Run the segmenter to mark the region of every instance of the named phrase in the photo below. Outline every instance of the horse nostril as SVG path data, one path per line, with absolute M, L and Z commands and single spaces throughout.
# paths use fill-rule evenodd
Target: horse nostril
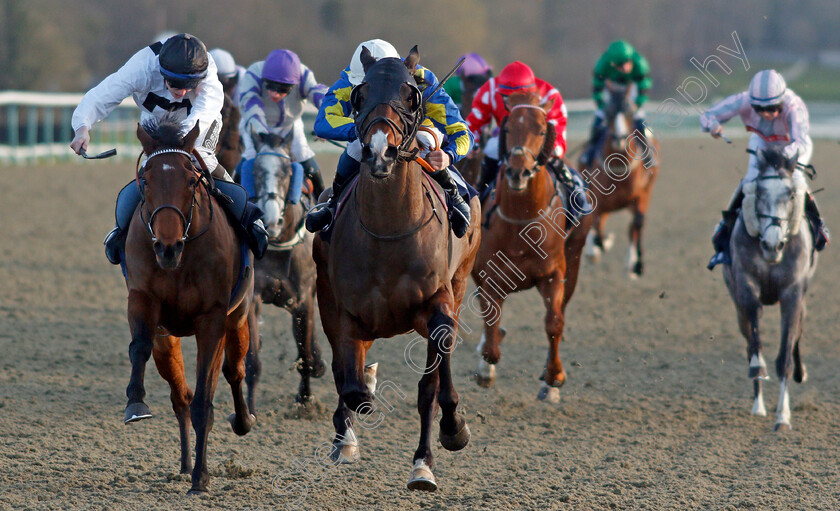
M 183 249 L 184 245 L 184 241 L 182 240 L 178 240 L 175 244 L 174 248 L 176 252 L 176 253 L 180 253 Z
M 153 244 L 153 248 L 155 252 L 159 254 L 162 253 L 163 249 L 163 243 L 159 241 L 155 241 Z
M 769 251 L 771 250 L 771 248 L 767 242 L 763 240 L 762 240 L 760 244 L 763 249 Z
M 777 250 L 780 251 L 784 249 L 785 243 L 784 241 L 780 241 L 778 245 Z

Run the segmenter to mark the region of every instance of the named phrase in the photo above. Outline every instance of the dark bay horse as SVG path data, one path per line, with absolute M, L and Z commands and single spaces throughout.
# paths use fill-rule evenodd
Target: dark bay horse
M 605 237 L 604 228 L 607 217 L 610 213 L 627 208 L 632 212 L 632 219 L 629 228 L 630 245 L 627 262 L 627 273 L 630 278 L 637 278 L 642 275 L 644 269 L 642 249 L 642 231 L 653 188 L 659 169 L 659 144 L 653 137 L 631 129 L 632 124 L 628 118 L 631 87 L 608 83 L 609 100 L 605 112 L 605 121 L 607 129 L 603 146 L 589 166 L 580 163 L 580 168 L 592 185 L 590 189 L 595 196 L 597 204 L 594 212 L 593 226 L 587 241 L 586 255 L 595 263 L 603 252 L 611 248 L 613 241 L 612 235 Z M 650 167 L 645 167 L 645 156 L 649 157 Z
M 224 96 L 224 102 L 222 110 L 222 127 L 216 149 L 216 153 L 218 161 L 228 172 L 233 172 L 241 158 L 241 154 L 243 149 L 240 140 L 239 123 L 241 118 L 241 114 L 238 107 L 229 94 L 226 92 Z
M 765 305 L 781 304 L 782 337 L 776 362 L 776 373 L 781 382 L 775 429 L 791 429 L 789 399 L 791 378 L 798 383 L 806 381 L 807 372 L 799 354 L 806 312 L 805 297 L 809 283 L 816 269 L 817 257 L 807 219 L 803 216 L 807 185 L 801 173 L 791 171 L 792 164 L 784 161 L 780 154 L 765 150 L 756 154 L 760 174 L 756 180 L 743 184 L 744 199 L 740 216 L 737 220 L 730 241 L 731 265 L 724 265 L 724 279 L 736 307 L 740 329 L 747 342 L 748 376 L 753 379 L 754 395 L 752 414 L 762 416 L 766 415 L 760 382 L 769 378 L 761 351 L 762 345 L 759 333 L 759 319 Z
M 432 426 L 439 407 L 442 411 L 439 436 L 442 446 L 452 452 L 466 447 L 471 434 L 462 415 L 457 414 L 458 398 L 451 373 L 450 355 L 455 344 L 459 308 L 480 240 L 478 199 L 473 199 L 471 225 L 462 239 L 453 238 L 440 198 L 440 191 L 415 160 L 417 147 L 416 132 L 424 116 L 422 96 L 411 73 L 420 59 L 415 46 L 404 61 L 387 57 L 375 62 L 365 48 L 361 57 L 367 73 L 363 83 L 354 88 L 351 97 L 358 136 L 363 145 L 361 170 L 356 187 L 348 187 L 346 205 L 332 227 L 331 241 L 316 238 L 314 256 L 317 266 L 317 294 L 323 326 L 333 351 L 332 369 L 339 398 L 333 421 L 336 431 L 331 459 L 342 462 L 353 462 L 359 457 L 352 413 L 374 410 L 372 386 L 365 377 L 365 355 L 375 339 L 391 337 L 414 330 L 428 340 L 426 369 L 419 383 L 418 410 L 421 420 L 421 433 L 408 486 L 412 490 L 434 491 L 437 487 L 433 476 Z
M 241 389 L 245 373 L 244 360 L 256 321 L 253 306 L 253 273 L 250 266 L 251 252 L 240 249 L 240 243 L 223 210 L 192 163 L 191 153 L 199 131 L 198 125 L 183 138 L 179 135 L 180 123 L 138 126 L 137 135 L 148 158 L 135 177 L 142 199 L 129 226 L 126 243 L 125 266 L 128 291 L 128 319 L 132 340 L 129 348 L 132 370 L 127 392 L 126 423 L 152 416 L 143 400 L 145 393 L 143 380 L 146 362 L 152 354 L 159 372 L 170 385 L 172 406 L 178 420 L 181 440 L 181 474 L 191 471 L 189 447 L 190 426 L 196 431 L 195 463 L 190 493 L 206 492 L 209 479 L 206 454 L 208 438 L 214 420 L 213 401 L 220 368 L 231 387 L 235 412 L 229 418 L 234 432 L 239 435 L 247 434 L 256 420 L 249 412 Z M 195 335 L 198 349 L 195 394 L 186 382 L 180 342 L 181 337 Z
M 481 172 L 481 164 L 483 157 L 483 152 L 481 149 L 489 136 L 491 125 L 487 124 L 483 130 L 479 139 L 475 141 L 474 149 L 469 155 L 458 162 L 456 166 L 464 178 L 466 182 L 474 186 L 478 183 Z M 476 92 L 490 77 L 492 72 L 488 71 L 486 74 L 470 75 L 461 77 L 462 91 L 461 102 L 459 106 L 460 111 L 463 117 L 466 118 L 472 107 L 473 100 Z
M 261 259 L 256 262 L 254 291 L 256 296 L 256 316 L 260 317 L 262 302 L 288 310 L 292 317 L 292 329 L 298 351 L 297 367 L 301 380 L 295 401 L 304 404 L 311 402 L 310 377 L 322 377 L 326 369 L 314 333 L 316 271 L 312 255 L 313 235 L 304 229 L 303 222 L 309 197 L 302 197 L 294 204 L 288 201 L 289 184 L 292 179 L 292 164 L 283 139 L 280 135 L 263 133 L 255 136 L 254 145 L 257 149 L 254 165 L 254 178 L 257 204 L 264 212 L 263 221 L 269 234 L 269 248 Z M 248 386 L 248 402 L 251 413 L 255 413 L 255 394 L 262 367 L 259 357 L 261 338 L 256 335 L 251 341 L 246 362 L 246 382 Z
M 547 122 L 546 113 L 553 107 L 553 101 L 540 105 L 540 95 L 533 93 L 510 95 L 507 104 L 510 113 L 502 123 L 499 141 L 501 171 L 494 197 L 487 196 L 483 208 L 493 212 L 483 228 L 482 241 L 472 273 L 478 288 L 483 310 L 501 309 L 507 294 L 536 287 L 543 298 L 546 309 L 545 328 L 549 343 L 548 356 L 538 397 L 554 402 L 560 399 L 558 387 L 565 383 L 566 374 L 561 361 L 558 348 L 565 321 L 565 309 L 575 289 L 582 251 L 591 222 L 591 215 L 585 215 L 578 221 L 571 212 L 573 205 L 566 204 L 558 194 L 546 164 L 556 141 L 553 126 Z M 496 378 L 495 366 L 501 357 L 500 345 L 504 332 L 500 327 L 497 315 L 485 318 L 485 326 L 479 350 L 481 357 L 476 375 L 479 386 L 491 387 Z

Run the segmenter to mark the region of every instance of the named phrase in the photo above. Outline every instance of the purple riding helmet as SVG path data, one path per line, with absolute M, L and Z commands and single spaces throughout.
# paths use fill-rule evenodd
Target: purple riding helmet
M 492 68 L 478 53 L 467 53 L 458 58 L 465 58 L 464 62 L 458 70 L 457 74 L 461 79 L 471 76 L 490 76 L 492 73 Z
M 270 82 L 281 84 L 297 85 L 300 79 L 300 60 L 297 54 L 289 50 L 283 49 L 279 49 L 271 52 L 265 60 L 261 78 Z

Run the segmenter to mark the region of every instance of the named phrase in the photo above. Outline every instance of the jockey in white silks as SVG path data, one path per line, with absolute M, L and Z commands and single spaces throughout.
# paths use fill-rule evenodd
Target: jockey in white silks
M 312 71 L 300 61 L 298 56 L 290 50 L 280 49 L 271 52 L 265 60 L 254 63 L 248 69 L 238 85 L 239 96 L 237 101 L 242 115 L 240 126 L 244 148 L 239 168 L 242 183 L 251 198 L 255 196 L 253 172 L 253 165 L 256 154 L 252 134 L 271 133 L 279 135 L 289 142 L 292 161 L 302 166 L 306 176 L 311 179 L 316 190 L 323 190 L 323 181 L 314 151 L 310 148 L 306 137 L 302 115 L 306 101 L 310 102 L 318 109 L 328 88 L 325 84 L 318 83 Z M 289 190 L 289 196 L 299 196 L 300 190 Z
M 85 94 L 72 116 L 72 124 L 75 134 L 70 146 L 78 154 L 87 149 L 93 125 L 108 116 L 125 98 L 132 96 L 141 111 L 141 122 L 158 122 L 164 119 L 179 121 L 185 134 L 197 124 L 200 131 L 194 148 L 213 176 L 219 180 L 232 181 L 226 170 L 218 163 L 215 153 L 222 122 L 221 114 L 224 98 L 222 86 L 218 78 L 215 62 L 199 39 L 189 34 L 176 34 L 162 42 L 157 42 L 138 51 L 118 70 Z M 117 225 L 105 239 L 106 257 L 114 264 L 120 264 L 120 249 L 124 244 L 126 230 Z M 243 227 L 256 239 L 261 240 L 265 230 L 256 214 L 253 223 Z M 131 193 L 123 207 L 133 211 L 141 199 L 139 193 Z
M 728 97 L 707 110 L 700 118 L 701 129 L 718 139 L 722 134 L 722 124 L 739 114 L 748 131 L 752 132 L 748 148 L 757 153 L 766 148 L 781 150 L 782 157 L 802 165 L 809 164 L 813 150 L 813 144 L 809 134 L 809 119 L 807 107 L 802 99 L 787 87 L 783 77 L 774 70 L 764 70 L 757 73 L 751 82 L 748 90 Z M 750 154 L 747 173 L 735 192 L 713 236 L 713 244 L 717 252 L 708 265 L 711 270 L 718 263 L 729 264 L 728 249 L 729 239 L 743 199 L 742 184 L 755 179 L 759 176 L 758 160 L 755 154 Z M 829 233 L 820 215 L 812 194 L 807 192 L 805 212 L 812 227 L 815 250 L 821 250 L 829 243 Z M 794 166 L 794 179 L 805 181 L 802 171 Z

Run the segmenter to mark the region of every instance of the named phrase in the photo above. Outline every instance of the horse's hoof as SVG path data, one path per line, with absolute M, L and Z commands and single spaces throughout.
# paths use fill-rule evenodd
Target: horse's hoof
M 239 436 L 243 436 L 247 434 L 251 429 L 256 422 L 256 418 L 255 415 L 249 413 L 243 424 L 238 424 L 236 420 L 236 413 L 232 413 L 228 416 L 228 420 L 231 425 L 233 432 Z
M 459 431 L 453 435 L 449 435 L 441 431 L 439 436 L 439 440 L 442 446 L 449 451 L 459 451 L 468 445 L 471 435 L 469 428 L 464 420 L 463 425 Z
M 360 458 L 360 453 L 357 445 L 343 444 L 333 444 L 332 450 L 330 454 L 330 458 L 334 464 L 352 464 L 358 462 Z
M 410 478 L 407 484 L 408 489 L 412 490 L 416 490 L 429 492 L 433 492 L 437 490 L 437 485 L 433 474 L 431 470 L 422 459 L 416 461 L 411 473 Z
M 198 496 L 205 495 L 208 493 L 206 489 L 195 488 L 191 488 L 187 493 L 188 496 Z
M 613 248 L 615 240 L 615 236 L 613 232 L 608 233 L 606 237 L 602 239 L 602 243 L 603 251 L 605 252 L 609 251 Z
M 774 425 L 774 431 L 777 432 L 782 432 L 791 431 L 792 427 L 790 423 L 788 422 L 779 422 Z
M 550 386 L 543 382 L 538 393 L 537 399 L 541 401 L 546 401 L 546 402 L 555 404 L 560 402 L 560 392 L 558 387 Z
M 491 388 L 494 384 L 497 377 L 495 364 L 491 364 L 482 358 L 479 361 L 477 369 L 474 375 L 477 384 L 484 388 Z
M 325 374 L 326 370 L 326 364 L 323 359 L 319 359 L 312 371 L 311 376 L 315 378 L 320 378 Z
M 152 417 L 152 413 L 149 407 L 142 401 L 140 402 L 130 403 L 125 410 L 124 423 L 127 424 L 135 422 Z
M 806 367 L 804 363 L 800 363 L 795 367 L 793 375 L 794 381 L 798 383 L 803 383 L 807 380 L 808 376 Z

